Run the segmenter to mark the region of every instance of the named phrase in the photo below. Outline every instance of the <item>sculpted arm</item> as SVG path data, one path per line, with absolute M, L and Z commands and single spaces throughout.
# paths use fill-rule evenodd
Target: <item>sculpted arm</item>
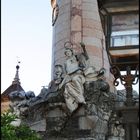
M 85 45 L 82 41 L 80 44 L 83 50 L 83 54 L 85 57 L 87 61 L 89 58 L 87 52 L 85 48 Z

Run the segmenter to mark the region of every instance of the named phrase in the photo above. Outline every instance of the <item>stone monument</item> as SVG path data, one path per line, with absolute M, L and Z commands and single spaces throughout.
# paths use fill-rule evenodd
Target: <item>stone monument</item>
M 110 91 L 110 87 L 108 83 L 104 79 L 105 72 L 106 72 L 104 68 L 100 68 L 100 70 L 96 70 L 95 66 L 88 65 L 90 60 L 84 43 L 79 43 L 83 51 L 82 53 L 74 53 L 73 44 L 70 42 L 64 43 L 65 47 L 64 55 L 65 59 L 63 66 L 60 64 L 56 64 L 54 67 L 54 78 L 49 84 L 48 88 L 43 88 L 38 96 L 34 97 L 32 93 L 16 94 L 11 94 L 10 99 L 14 99 L 18 94 L 21 101 L 16 102 L 18 108 L 19 114 L 21 117 L 22 123 L 26 123 L 28 125 L 34 130 L 38 132 L 42 137 L 43 140 L 56 140 L 54 139 L 63 140 L 104 140 L 108 135 L 109 130 L 108 125 L 109 120 L 112 112 L 111 108 L 113 105 L 112 98 L 115 96 Z M 14 107 L 15 103 L 10 107 Z M 71 45 L 66 46 L 67 43 Z
M 113 84 L 113 77 L 110 72 L 108 58 L 105 45 L 105 39 L 98 10 L 98 5 L 97 0 L 51 0 L 52 10 L 53 41 L 52 50 L 52 79 L 47 89 L 44 86 L 39 95 L 35 97 L 30 93 L 29 99 L 25 92 L 25 96 L 20 103 L 18 102 L 20 112 L 19 114 L 22 119 L 21 123 L 25 123 L 40 134 L 43 140 L 110 140 L 124 138 L 124 129 L 117 120 L 112 109 L 114 105 L 114 100 L 119 97 L 113 92 L 115 92 Z

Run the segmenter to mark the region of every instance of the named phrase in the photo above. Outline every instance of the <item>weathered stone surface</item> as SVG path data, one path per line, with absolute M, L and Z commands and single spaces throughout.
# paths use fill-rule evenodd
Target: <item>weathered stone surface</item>
M 32 129 L 36 131 L 41 135 L 43 140 L 99 140 L 105 140 L 106 137 L 111 140 L 112 138 L 118 140 L 119 138 L 123 140 L 124 140 L 124 130 L 121 124 L 121 120 L 120 117 L 118 122 L 118 120 L 112 111 L 112 109 L 115 100 L 122 100 L 123 98 L 121 94 L 114 94 L 110 92 L 108 83 L 102 79 L 98 79 L 100 80 L 88 82 L 84 84 L 84 95 L 86 103 L 86 105 L 79 104 L 78 108 L 73 112 L 71 113 L 69 112 L 64 99 L 63 95 L 64 89 L 59 90 L 53 93 L 49 94 L 49 96 L 43 100 L 38 101 L 33 104 L 27 108 L 26 109 L 26 114 L 22 120 L 22 124 L 23 122 L 27 124 L 32 128 L 30 129 Z
M 63 90 L 55 93 L 50 94 L 50 96 L 47 100 L 34 105 L 30 108 L 29 109 L 29 116 L 23 121 L 27 123 L 28 124 L 31 120 L 30 124 L 31 128 L 37 131 L 42 131 L 42 133 L 40 132 L 44 138 L 44 140 L 52 140 L 56 138 L 63 140 L 79 140 L 84 138 L 86 139 L 99 140 L 101 139 L 96 137 L 101 137 L 102 140 L 103 140 L 106 134 L 108 129 L 107 126 L 107 122 L 109 118 L 110 114 L 109 115 L 109 110 L 104 110 L 109 107 L 104 100 L 110 99 L 109 98 L 108 93 L 109 95 L 109 88 L 106 82 L 100 80 L 96 82 L 86 83 L 85 88 L 85 97 L 87 104 L 88 105 L 83 106 L 79 106 L 77 110 L 75 110 L 71 115 L 70 113 L 66 111 L 68 110 L 65 103 L 64 98 L 62 98 L 62 94 Z
M 32 123 L 29 125 L 31 129 L 36 131 L 37 132 L 44 131 L 42 132 L 46 131 L 46 119 L 42 119 L 44 120 L 37 121 L 33 123 Z
M 64 48 L 63 44 L 67 41 L 69 41 L 73 43 L 73 44 L 77 44 L 80 42 L 84 42 L 86 46 L 92 46 L 93 50 L 89 50 L 87 51 L 89 55 L 91 61 L 91 65 L 93 65 L 98 68 L 97 69 L 101 67 L 105 67 L 107 71 L 107 73 L 111 73 L 109 71 L 109 63 L 107 55 L 105 48 L 105 36 L 104 36 L 101 22 L 100 17 L 98 10 L 98 5 L 97 0 L 68 0 L 65 1 L 61 0 L 57 0 L 57 3 L 59 7 L 59 13 L 58 18 L 54 26 L 53 27 L 53 32 L 52 61 L 52 77 L 53 75 L 54 64 L 58 63 L 63 64 L 65 60 L 63 55 L 62 53 Z M 80 50 L 78 46 L 75 50 L 78 52 Z M 108 76 L 107 75 L 108 80 L 113 79 Z M 111 82 L 109 86 L 112 86 Z M 93 56 L 97 56 L 95 57 L 93 59 Z M 98 52 L 95 51 L 98 49 Z M 113 89 L 113 87 L 110 88 Z
M 72 34 L 72 41 L 75 42 L 81 42 L 81 32 L 76 32 L 74 31 L 70 34 Z
M 78 139 L 87 138 L 91 137 L 93 139 L 100 140 L 104 140 L 108 132 L 108 122 L 110 118 L 111 112 L 111 108 L 113 104 L 112 99 L 114 97 L 110 92 L 110 88 L 108 83 L 104 80 L 105 69 L 100 67 L 98 71 L 94 66 L 88 66 L 89 58 L 86 51 L 84 43 L 80 43 L 82 52 L 80 53 L 74 54 L 73 49 L 69 47 L 74 45 L 70 42 L 66 42 L 64 45 L 65 49 L 66 62 L 64 63 L 65 67 L 61 65 L 56 63 L 54 73 L 54 78 L 49 84 L 48 88 L 43 88 L 38 96 L 30 99 L 25 100 L 20 103 L 20 107 L 18 111 L 22 117 L 22 121 L 30 126 L 34 130 L 40 133 L 44 140 L 47 139 L 47 140 L 55 138 L 65 139 Z M 68 44 L 66 48 L 66 43 Z M 22 108 L 22 113 L 20 112 Z
M 124 138 L 112 136 L 107 139 L 109 140 L 124 140 Z
M 79 122 L 79 128 L 84 130 L 89 129 L 94 129 L 96 126 L 97 120 L 98 122 L 98 117 L 95 115 L 90 116 L 92 115 L 88 116 L 80 117 Z

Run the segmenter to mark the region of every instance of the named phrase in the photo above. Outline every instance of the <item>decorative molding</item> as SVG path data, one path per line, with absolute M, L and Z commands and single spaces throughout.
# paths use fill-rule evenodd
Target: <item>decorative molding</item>
M 59 12 L 59 8 L 58 4 L 56 4 L 53 9 L 52 14 L 52 25 L 53 27 L 58 17 Z

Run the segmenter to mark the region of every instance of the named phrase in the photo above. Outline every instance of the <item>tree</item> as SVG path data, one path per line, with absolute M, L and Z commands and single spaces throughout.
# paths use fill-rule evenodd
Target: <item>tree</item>
M 29 128 L 28 126 L 23 124 L 17 127 L 16 127 L 12 125 L 11 126 L 11 122 L 15 120 L 17 117 L 17 116 L 13 114 L 9 111 L 7 112 L 5 112 L 1 114 L 1 135 L 2 133 L 1 138 L 3 140 L 41 140 L 41 139 L 37 133 Z

